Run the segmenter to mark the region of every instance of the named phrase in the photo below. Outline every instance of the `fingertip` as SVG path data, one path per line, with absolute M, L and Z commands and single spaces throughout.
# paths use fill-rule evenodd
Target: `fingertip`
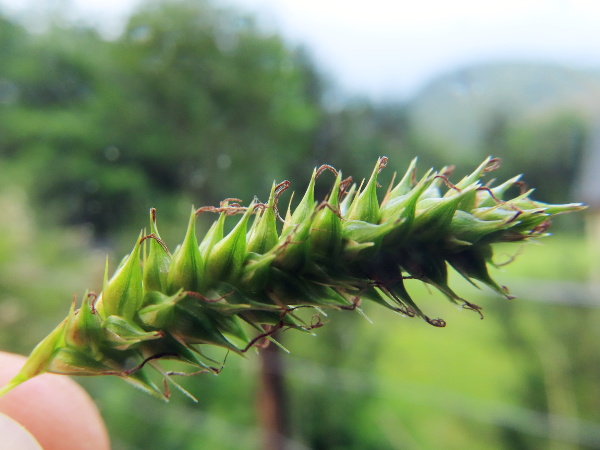
M 30 450 L 43 450 L 39 443 L 27 430 L 27 429 L 10 417 L 0 412 L 0 436 L 2 436 L 2 442 L 4 447 L 9 449 Z
M 110 443 L 104 423 L 96 406 L 86 391 L 69 377 L 60 375 L 43 374 L 15 388 L 0 399 L 0 411 L 19 423 L 34 436 L 45 450 L 78 450 L 82 449 L 97 450 L 110 450 Z M 26 360 L 23 356 L 0 352 L 0 385 L 6 384 L 20 369 Z

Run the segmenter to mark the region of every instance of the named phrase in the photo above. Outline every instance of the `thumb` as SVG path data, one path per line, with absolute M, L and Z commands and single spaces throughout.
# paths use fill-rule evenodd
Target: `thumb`
M 2 442 L 6 449 L 35 450 L 43 450 L 37 440 L 21 425 L 8 416 L 0 412 L 0 436 L 2 436 Z
M 0 398 L 0 412 L 13 421 L 5 426 L 12 427 L 10 432 L 16 436 L 15 426 L 19 426 L 35 437 L 44 450 L 106 450 L 111 447 L 106 429 L 96 405 L 85 391 L 70 378 L 63 375 L 43 374 L 17 387 Z M 0 387 L 8 382 L 22 367 L 26 359 L 22 356 L 0 352 Z M 0 448 L 14 449 L 31 448 L 18 446 L 8 447 L 3 446 L 5 433 L 0 430 Z

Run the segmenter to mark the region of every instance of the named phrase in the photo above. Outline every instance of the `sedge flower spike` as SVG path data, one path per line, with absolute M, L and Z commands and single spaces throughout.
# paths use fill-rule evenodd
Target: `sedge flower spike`
M 493 264 L 493 244 L 545 236 L 552 215 L 583 209 L 582 203 L 551 205 L 531 200 L 531 191 L 522 190 L 515 198 L 506 198 L 510 187 L 523 187 L 517 176 L 495 187 L 480 181 L 485 174 L 498 166 L 498 159 L 487 158 L 474 172 L 453 185 L 448 178 L 452 169 L 430 170 L 418 179 L 414 159 L 402 179 L 380 196 L 378 178 L 388 159 L 379 158 L 369 179 L 357 186 L 330 165 L 315 169 L 301 202 L 281 220 L 278 201 L 290 182 L 274 184 L 267 204 L 255 200 L 245 207 L 236 199 L 228 199 L 219 206 L 192 210 L 183 242 L 171 253 L 159 234 L 155 209 L 150 214 L 150 234 L 138 237 L 133 249 L 110 279 L 107 271 L 101 295 L 86 293 L 78 310 L 74 301 L 66 319 L 34 349 L 20 373 L 0 390 L 0 396 L 21 383 L 43 372 L 80 375 L 115 375 L 160 398 L 169 398 L 169 383 L 186 393 L 159 361 L 171 359 L 192 365 L 192 372 L 218 373 L 222 368 L 203 353 L 207 345 L 217 346 L 241 355 L 282 327 L 308 331 L 322 324 L 319 314 L 326 308 L 355 310 L 365 301 L 373 301 L 402 316 L 419 317 L 435 327 L 444 327 L 446 321 L 426 315 L 409 294 L 408 284 L 421 281 L 434 287 L 453 303 L 481 314 L 481 308 L 457 295 L 448 283 L 448 266 L 474 284 L 481 282 L 508 299 L 509 291 L 491 278 L 487 267 Z M 315 201 L 315 180 L 325 172 L 333 172 L 335 179 L 329 195 L 322 202 Z M 196 234 L 196 216 L 210 212 L 220 215 L 200 241 Z M 234 215 L 242 215 L 229 233 L 224 234 L 224 222 Z M 315 315 L 306 323 L 299 309 L 314 309 Z M 154 371 L 164 378 L 164 386 L 158 386 L 150 375 Z

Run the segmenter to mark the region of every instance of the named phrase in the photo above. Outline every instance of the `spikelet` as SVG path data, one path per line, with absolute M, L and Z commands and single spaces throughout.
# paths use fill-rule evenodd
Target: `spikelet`
M 492 263 L 492 243 L 520 241 L 545 235 L 551 215 L 583 209 L 581 204 L 548 205 L 529 199 L 530 190 L 512 199 L 504 199 L 509 188 L 519 185 L 519 176 L 493 188 L 481 183 L 482 176 L 499 165 L 497 159 L 487 158 L 474 172 L 454 185 L 448 179 L 449 170 L 427 172 L 417 180 L 415 159 L 402 179 L 388 189 L 382 201 L 378 201 L 378 176 L 388 161 L 384 156 L 378 160 L 369 179 L 357 187 L 329 165 L 314 170 L 307 191 L 293 213 L 289 210 L 278 232 L 278 198 L 290 182 L 273 185 L 268 203 L 253 202 L 244 208 L 231 198 L 220 205 L 192 211 L 183 243 L 171 254 L 159 235 L 155 211 L 151 209 L 149 235 L 141 235 L 113 277 L 108 280 L 108 266 L 101 295 L 86 294 L 79 310 L 74 302 L 66 319 L 35 348 L 21 371 L 9 384 L 0 390 L 0 396 L 21 383 L 43 372 L 83 375 L 115 375 L 160 398 L 168 398 L 168 388 L 163 392 L 152 380 L 149 371 L 154 370 L 180 390 L 185 392 L 159 364 L 159 359 L 174 359 L 191 365 L 194 372 L 220 372 L 219 364 L 202 354 L 205 345 L 218 346 L 240 355 L 279 328 L 294 328 L 307 331 L 321 324 L 320 319 L 307 323 L 298 315 L 298 308 L 314 308 L 317 314 L 326 308 L 356 309 L 363 300 L 370 300 L 404 316 L 417 316 L 436 327 L 445 327 L 445 320 L 431 317 L 418 307 L 407 290 L 407 280 L 419 280 L 436 288 L 452 302 L 480 313 L 481 308 L 461 298 L 448 285 L 449 265 L 471 283 L 480 282 L 509 299 L 508 290 L 495 282 L 487 270 Z M 336 177 L 327 199 L 315 202 L 315 180 L 327 169 Z M 198 244 L 195 227 L 197 215 L 209 212 L 221 214 Z M 243 214 L 229 234 L 223 234 L 226 217 Z

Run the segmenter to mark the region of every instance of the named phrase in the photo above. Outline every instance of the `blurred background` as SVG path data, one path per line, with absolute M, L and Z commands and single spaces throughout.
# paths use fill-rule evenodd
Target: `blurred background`
M 449 325 L 442 330 L 365 305 L 370 321 L 350 311 L 330 314 L 316 337 L 290 332 L 281 337 L 292 355 L 282 355 L 283 403 L 287 412 L 283 432 L 289 449 L 571 449 L 600 448 L 600 298 L 599 224 L 597 211 L 600 182 L 600 8 L 595 1 L 505 1 L 499 6 L 460 1 L 398 2 L 375 0 L 359 6 L 351 2 L 295 0 L 33 1 L 0 0 L 0 349 L 25 354 L 66 316 L 74 293 L 81 297 L 86 288 L 100 291 L 106 254 L 113 268 L 130 249 L 152 206 L 157 208 L 161 235 L 172 248 L 183 239 L 190 206 L 216 205 L 225 197 L 266 199 L 273 180 L 291 179 L 293 188 L 303 192 L 313 167 L 328 162 L 358 180 L 369 175 L 378 155 L 391 157 L 382 185 L 418 155 L 421 174 L 431 166 L 457 165 L 453 180 L 470 171 L 489 154 L 503 159 L 503 167 L 494 174 L 502 181 L 520 172 L 536 192 L 534 198 L 547 202 L 586 201 L 591 207 L 585 213 L 558 218 L 553 225 L 556 236 L 523 246 L 515 244 L 497 248 L 497 263 L 515 260 L 492 274 L 519 298 L 510 302 L 453 278 L 457 292 L 483 307 L 486 319 L 454 307 L 418 284 L 408 287 Z M 199 401 L 198 405 L 175 393 L 167 406 L 115 379 L 78 379 L 96 400 L 108 425 L 114 449 L 263 449 L 258 409 L 260 360 L 254 353 L 246 358 L 230 357 L 218 378 L 205 375 L 182 380 Z

